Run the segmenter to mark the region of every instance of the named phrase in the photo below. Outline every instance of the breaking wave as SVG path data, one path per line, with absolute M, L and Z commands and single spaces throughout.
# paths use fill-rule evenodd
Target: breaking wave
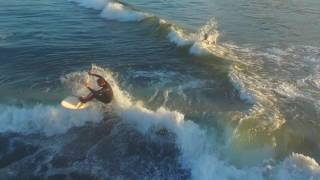
M 73 127 L 77 127 L 82 126 L 87 122 L 99 122 L 102 118 L 102 114 L 97 111 L 91 110 L 71 111 L 58 106 L 42 105 L 38 105 L 30 107 L 19 107 L 13 106 L 1 105 L 0 116 L 0 132 L 10 132 L 26 134 L 42 133 L 48 136 L 57 134 L 64 133 L 68 130 Z
M 121 22 L 134 21 L 139 21 L 146 20 L 151 17 L 154 17 L 159 26 L 164 29 L 168 32 L 167 36 L 170 41 L 174 43 L 178 46 L 190 46 L 189 53 L 196 55 L 203 55 L 207 54 L 207 50 L 209 46 L 216 44 L 220 35 L 217 29 L 217 23 L 214 18 L 209 21 L 206 25 L 202 27 L 196 32 L 188 32 L 181 28 L 175 24 L 151 14 L 146 12 L 142 12 L 131 8 L 121 3 L 116 1 L 100 0 L 69 0 L 87 8 L 92 8 L 101 11 L 100 15 L 104 18 L 111 20 L 116 20 Z
M 147 14 L 139 12 L 130 11 L 125 9 L 125 8 L 122 4 L 113 2 L 109 2 L 106 7 L 105 7 L 101 13 L 101 16 L 108 19 L 113 20 L 117 20 L 125 22 L 126 21 L 140 21 L 146 17 L 147 15 Z
M 122 4 L 114 1 L 102 0 L 68 0 L 77 3 L 81 6 L 83 6 L 87 8 L 92 8 L 97 10 L 101 10 L 101 17 L 111 20 L 115 20 L 123 22 L 132 21 L 140 21 L 144 19 L 145 18 L 151 16 L 146 13 L 141 12 L 129 9 Z
M 92 70 L 93 71 L 104 76 L 110 83 L 114 91 L 115 100 L 112 106 L 116 114 L 141 133 L 147 136 L 156 133 L 160 130 L 166 129 L 169 132 L 174 134 L 176 147 L 180 150 L 180 162 L 185 169 L 190 169 L 191 173 L 192 179 L 209 179 L 213 178 L 224 179 L 263 179 L 273 177 L 280 179 L 285 176 L 292 177 L 319 177 L 319 165 L 312 158 L 299 154 L 293 154 L 280 164 L 275 164 L 269 163 L 251 167 L 245 167 L 239 168 L 220 158 L 217 152 L 220 146 L 210 133 L 203 129 L 191 120 L 187 120 L 182 113 L 170 110 L 164 107 L 160 107 L 154 111 L 147 108 L 140 102 L 133 101 L 129 93 L 121 89 L 117 81 L 114 77 L 112 72 L 106 69 L 93 65 Z M 68 75 L 64 82 L 76 82 L 75 79 L 82 81 L 88 78 L 85 72 L 76 72 Z M 289 162 L 300 166 L 294 166 L 287 167 Z M 303 167 L 304 171 L 300 171 L 301 167 Z

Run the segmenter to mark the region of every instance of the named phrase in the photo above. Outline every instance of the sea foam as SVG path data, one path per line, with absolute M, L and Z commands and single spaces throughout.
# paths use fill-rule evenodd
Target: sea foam
M 148 16 L 146 13 L 139 12 L 126 9 L 122 4 L 114 2 L 109 2 L 106 6 L 101 13 L 101 16 L 107 19 L 112 20 L 117 20 L 122 22 L 131 21 L 140 21 L 144 19 L 144 18 Z
M 83 126 L 87 122 L 99 122 L 102 118 L 102 114 L 98 112 L 91 109 L 78 111 L 74 111 L 65 109 L 59 106 L 39 105 L 32 106 L 28 107 L 22 107 L 10 106 L 0 105 L 0 132 L 16 132 L 24 134 L 42 133 L 48 136 L 57 134 L 64 133 L 68 130 L 73 127 Z
M 133 10 L 126 7 L 122 4 L 118 2 L 114 1 L 102 0 L 68 0 L 77 3 L 81 6 L 98 10 L 101 10 L 101 14 L 100 12 L 101 17 L 111 20 L 116 20 L 121 22 L 134 21 L 140 21 L 149 16 L 147 13 L 145 13 Z
M 302 154 L 294 153 L 292 153 L 292 155 L 285 159 L 278 167 L 275 171 L 275 179 L 320 179 L 320 167 L 318 163 L 312 158 L 309 157 Z

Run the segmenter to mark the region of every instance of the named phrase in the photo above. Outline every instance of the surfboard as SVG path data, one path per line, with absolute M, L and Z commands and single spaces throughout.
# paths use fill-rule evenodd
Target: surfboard
M 60 104 L 65 108 L 69 109 L 76 110 L 84 109 L 89 107 L 89 103 L 84 103 L 80 102 L 78 98 L 74 96 L 70 96 L 68 97 L 63 100 L 62 100 Z

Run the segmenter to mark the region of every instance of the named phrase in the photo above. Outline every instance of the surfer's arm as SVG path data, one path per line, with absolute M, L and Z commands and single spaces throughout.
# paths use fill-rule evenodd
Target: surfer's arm
M 89 71 L 88 74 L 96 77 L 104 79 L 101 75 L 96 74 L 92 73 Z
M 80 102 L 85 103 L 92 100 L 94 98 L 94 94 L 93 93 L 89 93 L 86 97 L 78 97 L 80 101 Z
M 96 92 L 97 91 L 93 89 L 88 86 L 88 84 L 84 85 L 87 87 L 90 92 L 86 97 L 79 97 L 79 100 L 83 103 L 85 103 L 92 100 L 95 96 Z
M 96 92 L 97 91 L 93 89 L 88 86 L 86 86 L 91 93 L 95 94 Z

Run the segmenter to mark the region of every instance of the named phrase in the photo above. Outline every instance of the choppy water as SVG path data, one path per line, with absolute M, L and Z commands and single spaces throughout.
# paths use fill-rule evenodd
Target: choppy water
M 313 0 L 298 1 L 294 0 L 260 2 L 255 0 L 227 1 L 190 0 L 174 1 L 147 1 L 139 0 L 125 1 L 89 0 L 23 1 L 15 0 L 7 1 L 1 0 L 0 5 L 0 152 L 0 179 L 200 179 L 320 179 L 320 132 L 320 34 L 320 2 Z M 82 84 L 88 77 L 86 73 L 89 69 L 101 74 L 111 83 L 115 94 L 115 100 L 112 105 L 104 106 L 96 102 L 90 109 L 79 111 L 70 111 L 60 107 L 59 101 L 70 94 L 87 94 Z

